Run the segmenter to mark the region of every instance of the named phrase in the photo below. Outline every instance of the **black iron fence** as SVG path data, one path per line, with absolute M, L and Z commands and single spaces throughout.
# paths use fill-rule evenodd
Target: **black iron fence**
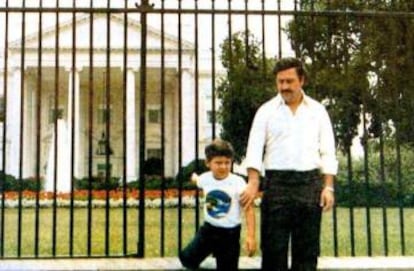
M 340 169 L 337 179 L 337 205 L 332 213 L 324 214 L 321 254 L 338 256 L 377 255 L 414 255 L 414 229 L 406 226 L 413 218 L 414 199 L 412 121 L 414 74 L 413 4 L 409 1 L 290 1 L 239 0 L 217 1 L 178 0 L 130 1 L 25 1 L 2 0 L 0 4 L 1 161 L 0 258 L 121 257 L 174 256 L 200 225 L 198 192 L 188 183 L 188 175 L 193 171 L 202 170 L 203 146 L 229 127 L 221 125 L 222 107 L 216 90 L 224 84 L 237 83 L 230 75 L 238 68 L 261 75 L 264 82 L 271 63 L 277 57 L 296 55 L 304 59 L 308 65 L 310 76 L 306 91 L 326 104 L 332 116 L 337 138 Z M 274 82 L 265 82 L 263 88 L 271 89 Z M 224 52 L 226 41 L 232 49 Z

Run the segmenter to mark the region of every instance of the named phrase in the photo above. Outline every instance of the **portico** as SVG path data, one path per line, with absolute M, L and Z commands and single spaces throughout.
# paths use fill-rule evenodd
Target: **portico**
M 181 41 L 181 67 L 179 67 L 179 41 L 173 36 L 163 33 L 164 45 L 161 41 L 162 33 L 149 27 L 147 38 L 147 50 L 145 116 L 141 116 L 140 73 L 142 69 L 140 62 L 140 23 L 133 20 L 123 21 L 123 16 L 112 14 L 110 18 L 109 40 L 105 28 L 107 17 L 103 15 L 94 15 L 92 24 L 90 15 L 78 16 L 75 22 L 71 20 L 39 33 L 32 34 L 10 44 L 7 79 L 6 133 L 7 140 L 6 151 L 6 173 L 24 178 L 35 176 L 38 169 L 42 178 L 49 179 L 56 170 L 58 190 L 67 190 L 68 186 L 60 182 L 69 180 L 68 176 L 83 178 L 91 172 L 94 177 L 108 166 L 111 176 L 122 177 L 124 170 L 128 181 L 136 180 L 139 175 L 140 152 L 139 147 L 140 137 L 145 137 L 145 158 L 160 158 L 162 140 L 165 147 L 164 171 L 166 176 L 175 176 L 179 167 L 179 159 L 183 166 L 195 158 L 195 99 L 193 65 L 194 48 L 191 43 Z M 140 123 L 141 117 L 145 117 L 145 136 L 140 129 Z M 161 133 L 162 121 L 161 108 L 164 112 L 164 134 Z M 186 148 L 179 149 L 179 135 Z M 127 25 L 127 38 L 124 38 L 124 25 Z M 203 129 L 200 129 L 200 141 L 203 137 Z M 199 121 L 206 121 L 202 113 Z M 102 146 L 109 147 L 104 151 L 100 150 Z M 161 44 L 165 49 L 161 55 Z M 164 70 L 160 68 L 164 60 Z M 91 24 L 95 25 L 90 33 Z M 204 111 L 202 105 L 198 109 Z

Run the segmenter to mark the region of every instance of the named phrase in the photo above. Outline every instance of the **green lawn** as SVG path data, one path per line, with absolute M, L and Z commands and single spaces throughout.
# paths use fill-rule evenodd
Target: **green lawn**
M 133 255 L 137 253 L 138 230 L 138 210 L 130 208 L 127 212 L 127 235 L 125 240 L 123 234 L 124 222 L 122 209 L 118 208 L 111 209 L 107 220 L 105 210 L 100 208 L 92 209 L 91 234 L 90 243 L 92 252 L 88 255 L 88 230 L 87 209 L 81 208 L 75 209 L 73 223 L 73 238 L 71 242 L 69 229 L 70 221 L 70 213 L 68 208 L 59 208 L 56 213 L 56 235 L 57 239 L 55 251 L 56 256 L 70 257 L 70 243 L 72 243 L 72 256 L 113 256 Z M 159 209 L 147 209 L 145 214 L 146 220 L 145 233 L 145 257 L 161 257 L 160 230 L 161 213 Z M 51 208 L 44 208 L 39 211 L 38 253 L 39 257 L 53 257 L 52 251 L 53 213 Z M 21 217 L 21 236 L 20 257 L 33 257 L 35 250 L 35 209 L 23 209 Z M 4 257 L 17 257 L 18 229 L 18 209 L 5 209 L 4 221 Z M 337 228 L 338 256 L 351 256 L 351 243 L 350 210 L 346 208 L 337 208 Z M 178 239 L 178 209 L 165 209 L 165 231 L 164 256 L 173 256 L 177 255 Z M 368 252 L 367 247 L 367 233 L 366 210 L 362 208 L 353 208 L 355 248 L 355 256 L 366 256 Z M 388 255 L 401 255 L 400 224 L 400 218 L 398 209 L 390 208 L 386 210 L 387 221 Z M 371 225 L 372 255 L 385 255 L 384 246 L 384 239 L 383 214 L 382 209 L 372 207 L 370 211 Z M 333 212 L 324 213 L 321 241 L 323 256 L 334 256 L 334 247 Z M 410 225 L 414 219 L 414 209 L 406 209 L 404 211 L 405 233 L 405 255 L 414 255 L 414 228 Z M 194 209 L 182 209 L 182 244 L 185 245 L 192 237 L 195 232 L 195 214 Z M 259 232 L 259 212 L 257 208 L 257 232 Z M 105 240 L 105 232 L 109 232 L 110 240 Z M 108 220 L 109 228 L 104 227 Z M 104 248 L 107 242 L 108 246 L 108 251 Z

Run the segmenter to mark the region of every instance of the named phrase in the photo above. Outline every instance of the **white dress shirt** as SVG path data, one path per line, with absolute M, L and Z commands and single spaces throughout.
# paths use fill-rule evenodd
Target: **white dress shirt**
M 320 169 L 323 174 L 329 174 L 336 175 L 338 164 L 335 153 L 335 147 L 334 136 L 331 122 L 328 114 L 324 106 L 320 103 L 303 93 L 304 97 L 301 103 L 294 114 L 285 103 L 280 94 L 262 105 L 258 110 L 254 118 L 250 132 L 247 149 L 246 158 L 246 167 L 255 169 L 260 172 L 263 170 L 289 170 L 304 171 L 316 169 Z

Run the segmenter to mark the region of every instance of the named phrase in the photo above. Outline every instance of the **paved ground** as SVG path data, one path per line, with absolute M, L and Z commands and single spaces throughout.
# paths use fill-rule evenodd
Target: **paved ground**
M 53 271 L 60 270 L 115 270 L 184 270 L 179 262 L 176 258 L 152 258 L 146 259 L 124 258 L 116 258 L 114 259 L 58 259 L 46 260 L 42 259 L 18 260 L 0 260 L 0 270 L 14 270 L 18 271 L 35 270 Z M 343 271 L 347 270 L 388 270 L 414 270 L 414 257 L 342 257 L 336 258 L 324 257 L 319 260 L 319 270 L 325 270 Z M 255 257 L 251 258 L 245 257 L 240 258 L 240 270 L 257 270 L 260 265 L 260 257 Z M 214 269 L 214 259 L 208 258 L 202 265 L 203 269 Z

